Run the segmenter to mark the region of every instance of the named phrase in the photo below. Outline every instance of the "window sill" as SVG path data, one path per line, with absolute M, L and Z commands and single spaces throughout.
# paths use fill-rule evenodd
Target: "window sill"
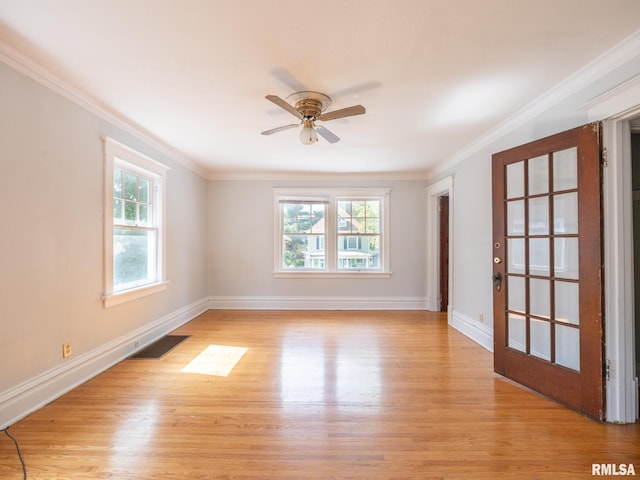
M 105 308 L 107 308 L 153 294 L 166 290 L 168 284 L 169 284 L 168 280 L 155 283 L 115 293 L 105 294 L 101 296 Z
M 273 278 L 334 278 L 332 279 L 341 278 L 391 278 L 391 272 L 384 272 L 358 271 L 354 270 L 352 271 L 331 271 L 333 272 L 325 271 L 279 271 L 273 272 Z

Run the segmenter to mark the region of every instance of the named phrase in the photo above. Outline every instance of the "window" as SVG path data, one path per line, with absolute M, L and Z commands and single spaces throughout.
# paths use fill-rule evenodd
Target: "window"
M 105 138 L 105 291 L 103 299 L 107 307 L 165 289 L 167 283 L 164 279 L 164 192 L 167 167 L 109 138 Z
M 343 189 L 278 189 L 274 190 L 276 246 L 274 257 L 274 276 L 297 274 L 308 276 L 314 274 L 343 276 L 349 274 L 379 276 L 389 276 L 388 201 L 390 189 L 371 188 Z
M 282 257 L 281 269 L 308 269 L 325 268 L 325 236 L 326 202 L 318 201 L 282 200 L 280 204 L 281 226 L 281 246 Z

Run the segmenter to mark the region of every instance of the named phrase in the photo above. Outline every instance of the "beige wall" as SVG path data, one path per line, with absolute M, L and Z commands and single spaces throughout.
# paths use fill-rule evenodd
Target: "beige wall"
M 0 63 L 0 218 L 3 224 L 0 241 L 0 426 L 98 371 L 134 349 L 134 341 L 144 342 L 153 331 L 180 321 L 189 313 L 184 311 L 186 306 L 206 302 L 207 181 L 160 152 L 156 151 L 88 111 Z M 100 296 L 103 291 L 103 178 L 102 135 L 110 136 L 170 166 L 167 181 L 167 273 L 170 284 L 166 291 L 107 309 L 103 308 Z M 63 342 L 72 342 L 73 356 L 63 360 L 61 352 Z

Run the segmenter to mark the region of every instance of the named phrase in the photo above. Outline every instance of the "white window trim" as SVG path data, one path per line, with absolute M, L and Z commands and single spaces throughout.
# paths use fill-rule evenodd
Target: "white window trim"
M 101 296 L 105 308 L 120 304 L 165 290 L 169 282 L 166 279 L 166 203 L 165 199 L 166 191 L 166 173 L 170 168 L 108 137 L 102 137 L 104 150 L 105 179 L 104 192 L 104 292 Z M 154 192 L 158 231 L 157 242 L 157 252 L 156 281 L 148 284 L 113 293 L 113 176 L 114 168 L 118 161 L 124 161 L 131 166 L 138 167 L 142 173 L 150 172 L 158 177 L 159 192 Z
M 389 199 L 392 188 L 277 188 L 273 190 L 274 208 L 274 250 L 273 255 L 274 261 L 273 278 L 391 278 L 390 259 Z M 376 198 L 381 196 L 383 200 L 382 211 L 381 231 L 382 243 L 382 265 L 380 270 L 363 269 L 337 270 L 337 241 L 337 234 L 335 227 L 337 220 L 336 204 L 338 199 Z M 282 269 L 282 264 L 280 240 L 280 204 L 280 200 L 328 201 L 326 221 L 327 225 L 331 225 L 331 230 L 327 232 L 325 243 L 327 255 L 325 263 L 327 269 L 320 271 L 316 269 L 310 270 L 298 269 L 291 271 Z

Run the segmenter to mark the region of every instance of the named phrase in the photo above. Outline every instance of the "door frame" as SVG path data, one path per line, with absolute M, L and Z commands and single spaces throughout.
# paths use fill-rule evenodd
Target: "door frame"
M 640 108 L 619 117 L 611 117 L 604 122 L 604 144 L 607 154 L 606 166 L 603 170 L 604 235 L 605 246 L 604 257 L 605 269 L 605 359 L 609 373 L 606 379 L 607 421 L 614 423 L 632 423 L 638 420 L 638 382 L 635 370 L 634 341 L 635 318 L 634 301 L 633 226 L 633 210 L 631 176 L 630 118 L 640 115 Z
M 636 103 L 640 95 L 640 75 L 593 99 L 581 108 L 587 112 L 590 121 L 603 120 L 603 144 L 606 154 L 603 176 L 604 254 L 605 326 L 605 360 L 608 373 L 605 380 L 606 421 L 612 423 L 633 423 L 639 420 L 638 378 L 635 370 L 634 341 L 635 317 L 634 306 L 633 234 L 633 208 L 631 175 L 630 119 L 640 116 L 640 104 Z
M 448 284 L 448 303 L 447 316 L 448 324 L 452 323 L 453 287 L 453 215 L 454 203 L 453 192 L 453 177 L 449 176 L 442 179 L 426 188 L 426 239 L 426 306 L 429 311 L 439 311 L 440 273 L 439 218 L 439 196 L 449 195 L 449 247 Z

